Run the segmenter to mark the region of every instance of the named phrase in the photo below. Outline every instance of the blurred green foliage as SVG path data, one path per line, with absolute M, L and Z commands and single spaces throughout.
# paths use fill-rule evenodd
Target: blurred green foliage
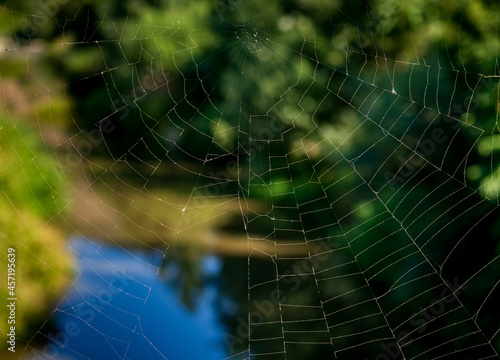
M 68 184 L 66 178 L 58 169 L 52 153 L 47 152 L 34 130 L 18 119 L 2 113 L 0 119 L 0 240 L 2 247 L 2 254 L 6 257 L 9 247 L 15 248 L 15 296 L 8 296 L 7 279 L 0 284 L 0 298 L 5 299 L 16 296 L 16 336 L 20 339 L 28 339 L 39 329 L 41 321 L 47 316 L 64 291 L 71 283 L 72 262 L 65 241 L 65 234 L 58 230 L 52 220 L 63 212 L 68 200 Z M 10 325 L 7 321 L 9 308 L 3 306 L 0 312 L 0 333 L 6 334 Z M 8 343 L 2 342 L 1 347 L 5 347 Z
M 53 155 L 44 148 L 40 140 L 40 134 L 16 119 L 10 119 L 5 116 L 0 121 L 0 146 L 2 151 L 0 165 L 1 172 L 0 183 L 5 200 L 16 206 L 21 206 L 27 211 L 45 221 L 51 220 L 56 215 L 63 211 L 67 203 L 68 193 L 67 184 L 65 176 L 59 169 Z

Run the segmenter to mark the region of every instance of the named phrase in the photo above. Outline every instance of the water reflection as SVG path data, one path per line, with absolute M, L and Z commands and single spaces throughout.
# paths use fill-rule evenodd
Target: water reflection
M 77 264 L 80 274 L 67 295 L 54 314 L 58 334 L 48 334 L 52 346 L 45 346 L 43 353 L 57 359 L 165 359 L 221 359 L 227 356 L 223 341 L 224 328 L 218 321 L 219 314 L 215 306 L 217 291 L 216 284 L 207 285 L 197 291 L 197 299 L 190 310 L 180 301 L 179 288 L 167 286 L 158 274 L 162 256 L 160 252 L 126 249 L 80 238 L 72 241 L 70 245 L 77 257 Z M 219 259 L 210 257 L 201 262 L 202 269 L 210 275 L 216 275 L 221 269 Z M 165 274 L 175 274 L 175 265 L 167 256 Z

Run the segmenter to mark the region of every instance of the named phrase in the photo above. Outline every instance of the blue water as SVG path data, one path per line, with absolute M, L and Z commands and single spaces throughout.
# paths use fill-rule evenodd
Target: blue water
M 42 350 L 45 355 L 55 359 L 74 360 L 80 359 L 103 360 L 128 359 L 132 360 L 179 359 L 223 359 L 227 356 L 223 341 L 224 330 L 217 320 L 217 309 L 213 306 L 217 288 L 206 287 L 201 294 L 195 309 L 191 312 L 181 303 L 175 290 L 167 286 L 157 272 L 162 258 L 160 253 L 126 249 L 83 239 L 75 239 L 70 244 L 76 258 L 79 274 L 72 287 L 53 315 L 58 332 L 49 335 L 51 342 Z M 205 271 L 217 272 L 219 267 L 217 258 L 209 258 L 204 263 Z

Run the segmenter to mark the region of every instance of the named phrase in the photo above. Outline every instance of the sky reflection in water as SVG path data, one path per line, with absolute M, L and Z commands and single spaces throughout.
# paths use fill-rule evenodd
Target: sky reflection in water
M 71 289 L 55 314 L 55 321 L 59 330 L 65 329 L 69 339 L 67 347 L 58 347 L 58 359 L 90 359 L 94 360 L 135 359 L 221 359 L 227 356 L 223 342 L 224 329 L 218 322 L 214 299 L 216 295 L 216 288 L 207 286 L 201 294 L 192 313 L 181 303 L 175 290 L 167 286 L 156 273 L 162 257 L 145 251 L 125 249 L 79 238 L 69 243 L 77 259 L 77 266 L 81 272 Z M 213 273 L 220 268 L 219 259 L 211 257 L 203 263 L 206 270 Z

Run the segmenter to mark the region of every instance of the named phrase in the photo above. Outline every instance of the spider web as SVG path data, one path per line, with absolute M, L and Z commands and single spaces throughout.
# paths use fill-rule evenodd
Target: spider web
M 156 333 L 145 313 L 160 291 L 151 281 L 175 257 L 177 246 L 207 230 L 205 223 L 222 224 L 237 211 L 245 237 L 242 263 L 246 269 L 235 286 L 247 293 L 243 318 L 234 310 L 226 314 L 239 322 L 213 342 L 224 345 L 223 357 L 235 359 L 290 359 L 312 357 L 347 359 L 478 359 L 499 358 L 500 340 L 498 317 L 499 250 L 493 226 L 499 215 L 498 162 L 495 152 L 499 128 L 497 105 L 490 106 L 489 122 L 475 120 L 476 102 L 498 104 L 498 70 L 496 59 L 489 74 L 478 73 L 451 57 L 443 58 L 433 54 L 421 27 L 412 33 L 406 54 L 391 52 L 380 32 L 365 32 L 367 23 L 358 23 L 331 3 L 326 24 L 302 24 L 294 14 L 283 13 L 273 30 L 241 11 L 241 3 L 225 4 L 240 22 L 221 12 L 221 25 L 211 29 L 183 18 L 162 24 L 148 18 L 124 17 L 121 24 L 107 19 L 106 12 L 96 19 L 82 7 L 65 16 L 13 11 L 9 2 L 3 10 L 12 20 L 12 35 L 2 34 L 6 50 L 2 56 L 25 68 L 25 80 L 19 95 L 8 94 L 8 69 L 2 70 L 3 108 L 15 126 L 10 109 L 26 103 L 35 108 L 37 134 L 44 143 L 43 153 L 54 154 L 73 187 L 69 206 L 78 209 L 69 220 L 62 209 L 48 224 L 61 219 L 76 236 L 107 240 L 133 263 L 125 268 L 114 262 L 107 246 L 94 240 L 90 254 L 76 240 L 69 244 L 79 264 L 69 292 L 51 313 L 72 318 L 81 331 L 99 334 L 98 348 L 112 349 L 108 358 L 190 358 L 170 353 L 169 336 Z M 98 359 L 78 339 L 47 336 L 45 323 L 31 340 L 20 357 Z M 75 54 L 87 61 L 77 78 L 57 84 L 49 83 L 36 67 L 46 53 Z M 78 91 L 88 97 L 101 85 L 109 108 L 94 110 L 94 117 L 83 122 L 69 95 Z M 17 34 L 24 23 L 51 26 L 59 35 L 60 43 L 48 44 L 35 38 L 21 39 Z M 58 124 L 51 116 L 58 94 L 64 94 L 64 113 L 77 129 L 68 138 L 57 132 Z M 126 118 L 137 123 L 135 138 L 124 138 L 121 147 L 112 142 Z M 483 150 L 489 160 L 488 181 L 479 183 L 474 176 L 482 160 L 476 155 Z M 215 236 L 202 237 L 211 250 L 231 246 Z M 115 322 L 121 330 L 111 334 L 99 329 L 99 321 Z M 55 346 L 43 352 L 35 344 L 41 337 Z M 8 158 L 11 172 L 22 171 L 24 163 Z M 91 272 L 94 286 L 84 285 L 82 267 Z M 180 186 L 189 194 L 185 199 L 167 190 Z M 461 49 L 460 32 L 446 39 Z M 87 25 L 85 33 L 74 33 L 74 23 Z M 114 36 L 103 40 L 97 35 L 103 28 Z M 152 251 L 152 256 L 131 248 L 139 245 Z M 314 26 L 331 36 L 327 39 L 309 28 Z M 159 245 L 153 245 L 136 234 L 146 234 Z M 138 202 L 144 197 L 161 212 Z M 93 318 L 85 316 L 83 309 L 92 308 Z M 109 161 L 92 156 L 101 152 Z

